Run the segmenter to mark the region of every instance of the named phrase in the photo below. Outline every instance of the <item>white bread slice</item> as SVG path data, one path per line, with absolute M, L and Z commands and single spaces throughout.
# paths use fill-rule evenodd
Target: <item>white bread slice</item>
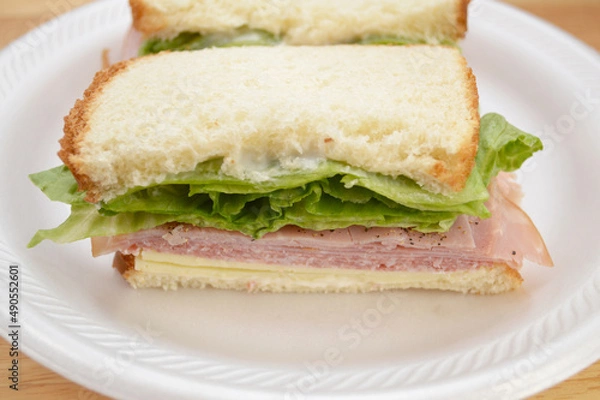
M 166 174 L 192 171 L 198 163 L 217 157 L 224 157 L 223 172 L 253 182 L 267 179 L 257 172 L 257 165 L 276 161 L 295 168 L 304 161 L 324 158 L 340 161 L 370 171 L 395 176 L 404 175 L 412 178 L 433 192 L 461 191 L 473 166 L 477 148 L 479 127 L 478 96 L 474 76 L 457 48 L 437 46 L 355 46 L 296 47 L 292 46 L 210 49 L 194 52 L 163 53 L 119 63 L 97 74 L 92 84 L 66 118 L 60 157 L 74 174 L 82 190 L 88 190 L 88 201 L 107 200 L 134 187 L 159 183 Z
M 502 293 L 514 290 L 520 287 L 523 280 L 518 271 L 502 264 L 496 264 L 463 271 L 435 272 L 377 271 L 333 270 L 321 271 L 317 268 L 310 268 L 291 270 L 286 269 L 276 270 L 272 268 L 257 268 L 252 270 L 235 268 L 228 269 L 222 266 L 213 268 L 203 267 L 180 267 L 175 270 L 171 267 L 168 272 L 159 266 L 154 270 L 147 267 L 136 268 L 137 257 L 117 252 L 112 266 L 117 269 L 129 284 L 136 288 L 162 288 L 166 290 L 174 290 L 180 288 L 204 288 L 208 287 L 248 291 L 308 293 L 361 293 L 397 289 L 433 289 L 485 295 Z
M 446 41 L 456 41 L 464 36 L 467 28 L 467 7 L 470 0 L 271 0 L 267 1 L 237 0 L 130 0 L 135 28 L 148 37 L 172 38 L 183 31 L 207 33 L 231 33 L 241 27 L 266 31 L 281 37 L 285 43 L 297 45 L 318 45 L 356 42 L 370 36 L 395 36 L 437 44 Z

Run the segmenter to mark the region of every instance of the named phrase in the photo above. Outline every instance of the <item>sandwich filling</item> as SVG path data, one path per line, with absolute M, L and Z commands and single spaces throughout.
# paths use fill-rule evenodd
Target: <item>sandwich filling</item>
M 552 263 L 541 237 L 528 217 L 517 205 L 520 196 L 518 187 L 508 175 L 543 147 L 539 139 L 512 126 L 499 114 L 478 115 L 475 79 L 457 49 L 431 46 L 364 46 L 292 47 L 280 46 L 163 54 L 119 63 L 100 72 L 67 117 L 59 156 L 66 165 L 31 175 L 31 180 L 52 200 L 71 205 L 71 214 L 61 226 L 37 232 L 28 246 L 34 246 L 46 239 L 62 244 L 92 237 L 94 256 L 117 251 L 115 267 L 135 286 L 209 286 L 238 288 L 255 275 L 261 290 L 288 291 L 363 291 L 381 288 L 423 287 L 495 294 L 518 287 L 521 278 L 517 271 L 526 259 L 546 266 Z M 235 90 L 222 89 L 235 82 Z
M 411 229 L 393 228 L 368 228 L 353 225 L 347 228 L 322 231 L 307 230 L 294 226 L 288 226 L 255 240 L 238 232 L 232 232 L 186 224 L 170 223 L 138 232 L 108 237 L 92 238 L 92 252 L 97 256 L 119 251 L 123 254 L 136 256 L 141 260 L 191 267 L 227 267 L 251 269 L 268 269 L 284 266 L 293 270 L 306 268 L 375 271 L 413 271 L 427 272 L 467 270 L 500 263 L 515 269 L 520 267 L 524 259 L 543 265 L 551 264 L 545 245 L 533 223 L 518 205 L 521 197 L 520 189 L 510 174 L 502 173 L 490 184 L 490 199 L 486 204 L 493 216 L 485 220 L 475 217 L 461 216 L 447 232 L 425 234 Z
M 46 238 L 62 244 L 91 237 L 119 235 L 152 228 L 172 222 L 239 232 L 256 239 L 289 225 L 315 231 L 347 228 L 356 224 L 365 228 L 382 227 L 407 228 L 421 233 L 448 232 L 462 214 L 482 219 L 490 217 L 491 213 L 485 204 L 489 199 L 488 187 L 494 177 L 501 171 L 511 172 L 519 168 L 523 162 L 543 147 L 539 139 L 515 128 L 499 115 L 489 114 L 481 119 L 480 141 L 474 167 L 462 191 L 446 195 L 425 190 L 412 180 L 402 176 L 392 177 L 370 172 L 338 162 L 322 161 L 316 168 L 291 170 L 277 169 L 268 180 L 256 182 L 228 176 L 222 172 L 220 158 L 199 164 L 194 171 L 167 176 L 161 183 L 147 187 L 138 187 L 113 199 L 92 204 L 85 201 L 86 193 L 78 191 L 78 185 L 68 168 L 63 166 L 32 175 L 31 179 L 50 199 L 72 205 L 72 212 L 68 219 L 57 228 L 38 231 L 29 244 L 33 247 Z
M 199 32 L 206 36 L 214 34 L 232 36 L 242 29 L 263 32 L 287 44 L 298 45 L 322 45 L 357 42 L 362 39 L 377 36 L 409 37 L 438 45 L 445 40 L 457 40 L 464 36 L 467 28 L 467 8 L 470 0 L 328 0 L 286 0 L 255 2 L 232 0 L 196 0 L 192 1 L 152 0 L 130 0 L 134 27 L 147 38 L 173 38 L 184 32 Z
M 490 199 L 487 204 L 493 216 L 489 219 L 461 216 L 448 232 L 424 234 L 409 229 L 352 227 L 327 231 L 312 231 L 289 226 L 255 241 L 239 233 L 173 223 L 135 233 L 92 239 L 92 249 L 95 256 L 116 252 L 115 265 L 133 286 L 156 286 L 175 290 L 179 286 L 241 288 L 251 291 L 272 291 L 289 290 L 305 292 L 324 291 L 370 291 L 387 289 L 416 287 L 460 290 L 466 292 L 498 293 L 521 282 L 517 272 L 511 274 L 508 270 L 518 271 L 524 259 L 543 265 L 552 265 L 552 261 L 534 224 L 518 205 L 521 197 L 520 187 L 510 174 L 500 173 L 490 184 Z
M 228 33 L 210 33 L 204 34 L 197 32 L 183 32 L 171 39 L 159 38 L 146 39 L 143 43 L 138 35 L 138 55 L 141 56 L 158 53 L 162 51 L 184 51 L 199 50 L 214 47 L 257 46 L 272 46 L 284 43 L 284 38 L 265 31 L 243 27 Z M 428 40 L 388 35 L 370 35 L 365 37 L 345 42 L 347 44 L 380 45 L 393 45 L 426 44 Z M 440 44 L 452 46 L 457 46 L 456 42 L 447 40 L 440 43 Z

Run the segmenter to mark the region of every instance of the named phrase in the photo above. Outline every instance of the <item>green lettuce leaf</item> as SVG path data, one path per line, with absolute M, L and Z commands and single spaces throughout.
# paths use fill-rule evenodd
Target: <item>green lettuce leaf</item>
M 247 28 L 240 28 L 231 34 L 213 33 L 203 35 L 199 33 L 185 32 L 181 33 L 173 39 L 161 39 L 157 38 L 145 40 L 138 53 L 141 56 L 158 53 L 165 50 L 176 51 L 198 50 L 213 47 L 259 46 L 272 46 L 280 43 L 282 41 L 274 35 L 265 31 L 259 30 L 251 30 Z
M 66 166 L 62 165 L 39 173 L 29 175 L 30 180 L 51 200 L 73 205 L 78 204 L 86 204 L 84 198 L 86 193 L 78 190 L 78 186 L 73 176 L 70 171 Z
M 226 34 L 222 33 L 215 33 L 205 34 L 189 32 L 183 32 L 171 39 L 152 38 L 145 41 L 140 48 L 138 53 L 141 56 L 158 53 L 162 51 L 179 51 L 198 50 L 206 48 L 215 47 L 256 46 L 272 46 L 282 43 L 282 38 L 262 30 L 250 29 L 246 27 L 242 27 L 231 33 Z M 350 43 L 369 45 L 398 45 L 425 44 L 428 42 L 423 40 L 391 36 L 372 35 L 362 39 L 359 39 Z M 457 46 L 456 42 L 448 41 L 442 41 L 441 45 Z
M 522 131 L 509 123 L 500 115 L 491 113 L 483 116 L 481 122 L 479 148 L 476 160 L 476 164 L 484 182 L 488 182 L 501 171 L 512 172 L 520 168 L 522 164 L 536 152 L 543 149 L 542 141 L 537 137 Z
M 356 42 L 357 44 L 370 45 L 405 45 L 424 44 L 428 44 L 428 40 L 394 36 L 384 35 L 373 35 L 362 39 Z M 449 46 L 458 47 L 457 43 L 453 41 L 449 40 L 443 40 L 438 44 Z
M 35 246 L 45 239 L 51 240 L 57 243 L 68 243 L 91 237 L 102 236 L 111 236 L 126 233 L 135 232 L 144 229 L 148 229 L 171 221 L 170 215 L 165 215 L 145 213 L 125 213 L 112 216 L 104 216 L 99 213 L 96 206 L 88 203 L 72 205 L 70 216 L 62 224 L 55 228 L 46 230 L 38 230 L 28 245 L 29 248 Z
M 97 236 L 107 236 L 133 232 L 154 227 L 167 222 L 178 222 L 238 231 L 256 238 L 287 225 L 296 225 L 304 228 L 318 230 L 342 228 L 354 225 L 369 227 L 403 227 L 425 232 L 447 231 L 459 215 L 466 214 L 483 218 L 490 217 L 484 204 L 489 195 L 486 189 L 491 179 L 500 171 L 515 171 L 535 152 L 542 149 L 541 140 L 512 126 L 501 115 L 489 114 L 481 119 L 480 144 L 475 165 L 463 191 L 449 195 L 435 194 L 421 188 L 417 183 L 405 177 L 392 177 L 369 172 L 334 161 L 324 161 L 309 171 L 282 172 L 266 182 L 253 183 L 225 175 L 221 171 L 221 160 L 212 160 L 199 164 L 194 171 L 167 176 L 162 183 L 149 187 L 137 188 L 108 202 L 90 204 L 83 201 L 84 193 L 77 192 L 77 183 L 68 169 L 63 166 L 31 175 L 31 180 L 52 200 L 64 202 L 72 206 L 71 216 L 58 228 L 38 231 L 28 246 L 34 246 L 46 238 L 61 243 Z

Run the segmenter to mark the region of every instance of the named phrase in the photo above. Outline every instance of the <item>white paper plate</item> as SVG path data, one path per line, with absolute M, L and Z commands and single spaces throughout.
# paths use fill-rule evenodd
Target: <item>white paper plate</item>
M 517 126 L 542 136 L 548 148 L 525 167 L 521 177 L 526 193 L 524 206 L 541 230 L 557 266 L 552 269 L 526 265 L 524 288 L 516 293 L 491 297 L 465 296 L 452 293 L 413 291 L 363 295 L 283 295 L 184 290 L 175 293 L 158 290 L 132 291 L 111 267 L 111 257 L 92 259 L 87 242 L 61 246 L 48 242 L 28 251 L 25 244 L 38 228 L 55 226 L 67 216 L 67 207 L 50 202 L 27 180 L 27 174 L 59 164 L 57 140 L 62 136 L 62 120 L 100 67 L 100 53 L 105 46 L 117 51 L 131 21 L 126 1 L 100 1 L 52 21 L 15 42 L 0 54 L 0 157 L 2 161 L 0 201 L 0 259 L 3 272 L 11 261 L 21 265 L 21 303 L 22 343 L 27 354 L 66 377 L 99 392 L 121 398 L 241 398 L 248 399 L 357 398 L 432 399 L 454 397 L 480 399 L 519 398 L 547 388 L 600 358 L 600 213 L 597 206 L 600 195 L 600 58 L 595 52 L 547 24 L 507 6 L 489 1 L 472 3 L 469 35 L 462 46 L 478 78 L 482 111 L 499 111 Z M 8 326 L 8 312 L 1 311 L 1 330 Z M 7 287 L 7 272 L 0 278 Z

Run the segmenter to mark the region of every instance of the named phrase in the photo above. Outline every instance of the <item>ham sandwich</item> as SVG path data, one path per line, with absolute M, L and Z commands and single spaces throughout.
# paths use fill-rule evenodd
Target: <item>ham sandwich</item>
M 510 173 L 542 147 L 540 140 L 516 128 L 496 113 L 479 117 L 475 78 L 459 51 L 452 47 L 424 45 L 404 46 L 372 46 L 348 45 L 320 47 L 247 47 L 160 54 L 124 61 L 100 72 L 66 119 L 60 155 L 65 165 L 30 177 L 51 199 L 71 204 L 72 214 L 64 224 L 52 230 L 39 230 L 30 245 L 49 239 L 62 243 L 91 237 L 94 256 L 116 252 L 114 266 L 133 287 L 205 287 L 278 292 L 358 292 L 412 288 L 439 289 L 482 294 L 502 293 L 520 287 L 523 261 L 549 266 L 553 264 L 540 233 L 519 205 L 522 192 Z

